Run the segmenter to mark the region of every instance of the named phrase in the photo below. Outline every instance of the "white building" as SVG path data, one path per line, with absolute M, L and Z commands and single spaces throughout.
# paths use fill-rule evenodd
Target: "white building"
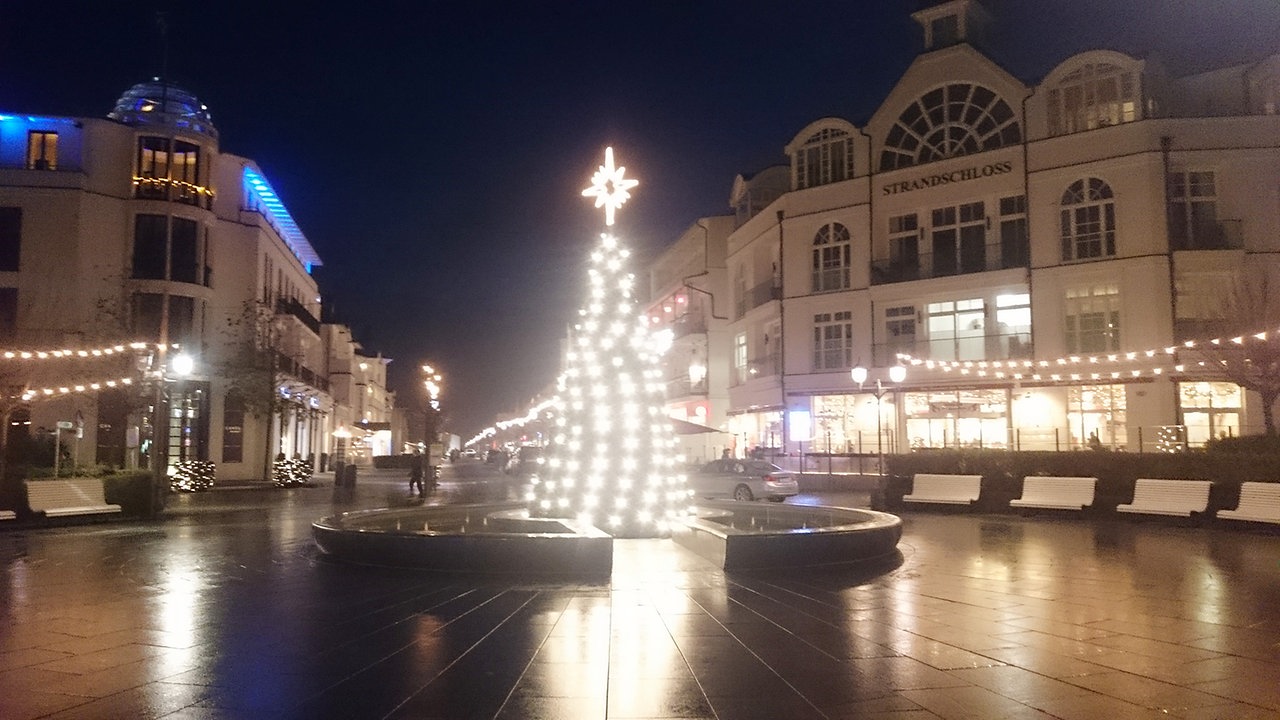
M 151 438 L 166 438 L 168 460 L 199 459 L 216 462 L 218 480 L 264 479 L 276 454 L 306 457 L 330 451 L 334 427 L 318 288 L 310 272 L 321 261 L 255 162 L 223 151 L 208 112 L 193 95 L 171 84 L 158 81 L 138 84 L 123 95 L 107 118 L 78 118 L 0 114 L 0 243 L 4 256 L 0 276 L 0 331 L 5 348 L 76 348 L 137 339 L 178 344 L 196 360 L 192 375 L 182 378 L 166 370 L 168 419 L 160 433 L 151 431 L 155 374 L 145 376 L 152 387 L 75 394 L 31 405 L 32 425 L 48 427 L 77 413 L 85 419 L 79 461 L 128 466 L 147 465 Z
M 728 427 L 745 446 L 783 446 L 789 451 L 885 451 L 914 447 L 1070 448 L 1083 446 L 1094 432 L 1107 447 L 1149 450 L 1168 426 L 1179 426 L 1193 445 L 1213 436 L 1261 430 L 1258 397 L 1203 371 L 1174 368 L 1186 359 L 1162 350 L 1212 336 L 1231 305 L 1231 291 L 1276 274 L 1280 232 L 1280 58 L 1174 78 L 1156 61 L 1099 49 L 1066 58 L 1040 82 L 1027 84 L 971 45 L 988 18 L 976 0 L 953 0 L 914 13 L 925 33 L 925 48 L 864 126 L 833 117 L 814 121 L 785 146 L 791 173 L 786 192 L 766 207 L 752 204 L 726 244 L 730 321 L 726 344 L 710 348 L 708 366 L 729 366 Z M 901 362 L 909 367 L 905 382 L 891 383 L 887 369 Z M 861 389 L 850 377 L 855 365 L 869 369 Z

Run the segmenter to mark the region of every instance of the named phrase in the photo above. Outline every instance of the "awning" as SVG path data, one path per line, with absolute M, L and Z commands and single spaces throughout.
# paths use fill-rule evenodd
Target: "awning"
M 673 418 L 668 418 L 674 431 L 680 435 L 687 435 L 707 433 L 728 433 L 710 427 L 694 423 Z

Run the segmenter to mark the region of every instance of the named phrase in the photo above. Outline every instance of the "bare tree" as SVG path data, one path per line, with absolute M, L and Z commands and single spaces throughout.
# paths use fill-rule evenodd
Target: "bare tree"
M 1245 277 L 1237 279 L 1222 301 L 1221 318 L 1209 325 L 1216 333 L 1215 343 L 1206 338 L 1196 343 L 1194 353 L 1204 359 L 1208 372 L 1221 376 L 1247 390 L 1257 393 L 1261 401 L 1266 435 L 1276 436 L 1275 403 L 1280 397 L 1280 300 L 1270 289 L 1273 280 L 1265 271 L 1254 268 L 1245 270 Z

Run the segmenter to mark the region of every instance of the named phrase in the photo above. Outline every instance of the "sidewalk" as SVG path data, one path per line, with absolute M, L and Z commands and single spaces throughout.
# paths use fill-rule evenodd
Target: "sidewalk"
M 1243 720 L 1280 717 L 1280 536 L 1165 523 L 916 513 L 905 516 L 900 565 L 893 568 L 726 573 L 666 540 L 617 540 L 611 580 L 592 584 L 543 578 L 445 574 L 340 564 L 318 555 L 309 532 L 313 518 L 374 506 L 408 490 L 403 472 L 362 474 L 352 499 L 338 502 L 331 486 L 173 496 L 165 520 L 0 532 L 0 714 L 5 720 L 140 717 L 197 718 L 646 718 L 784 719 L 1163 718 Z M 435 502 L 464 502 L 506 487 L 446 468 Z M 793 500 L 857 505 L 858 491 L 819 491 Z

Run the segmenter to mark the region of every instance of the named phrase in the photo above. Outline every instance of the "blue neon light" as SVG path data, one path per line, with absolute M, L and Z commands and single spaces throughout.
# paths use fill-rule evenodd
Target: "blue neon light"
M 257 199 L 257 204 L 269 212 L 275 226 L 296 257 L 302 262 L 309 275 L 313 267 L 323 264 L 295 221 L 264 176 L 252 168 L 245 166 L 244 171 L 244 178 L 247 192 Z

